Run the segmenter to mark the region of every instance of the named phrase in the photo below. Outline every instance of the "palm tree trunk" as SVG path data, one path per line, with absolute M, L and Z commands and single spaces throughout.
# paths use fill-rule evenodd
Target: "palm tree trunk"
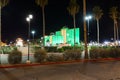
M 117 22 L 116 20 L 116 25 L 117 37 L 116 35 L 117 40 L 117 44 L 119 47 L 119 31 L 117 23 Z
M 44 7 L 42 7 L 42 11 L 43 19 L 43 48 L 45 45 L 45 16 Z
M 116 21 L 114 19 L 114 40 L 116 43 L 116 26 L 115 28 L 116 24 Z
M 84 18 L 84 37 L 85 49 L 85 59 L 88 59 L 88 54 L 87 41 L 87 33 L 86 24 L 86 20 Z M 83 14 L 84 16 L 83 17 L 87 16 L 86 15 L 86 0 L 83 0 Z
M 76 22 L 75 18 L 75 14 L 73 17 L 74 29 L 74 50 L 75 48 L 76 37 L 76 29 L 75 31 L 76 27 L 76 23 L 74 22 Z
M 1 9 L 2 9 L 0 5 L 0 50 L 2 51 L 1 46 L 2 46 L 1 39 Z M 1 65 L 1 61 L 0 63 Z M 2 53 L 2 52 L 1 52 L 1 53 Z
M 1 33 L 2 35 L 1 30 L 1 10 L 2 8 L 0 6 L 0 43 L 1 41 Z
M 99 20 L 97 18 L 97 42 L 99 45 Z

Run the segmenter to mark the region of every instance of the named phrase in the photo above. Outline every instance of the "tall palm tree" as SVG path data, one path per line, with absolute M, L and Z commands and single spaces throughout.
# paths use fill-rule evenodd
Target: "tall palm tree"
M 2 41 L 1 38 L 1 14 L 2 8 L 8 4 L 9 0 L 0 0 L 0 43 Z
M 114 7 L 110 8 L 110 13 L 109 11 L 110 17 L 113 19 L 114 23 L 114 40 L 115 42 L 117 38 L 118 41 L 118 27 L 117 22 L 119 11 L 118 13 L 117 7 Z M 116 33 L 116 31 L 117 31 L 117 32 Z M 116 34 L 117 34 L 117 35 L 116 36 Z
M 74 49 L 75 47 L 75 40 L 76 42 L 75 38 L 76 39 L 75 35 L 76 31 L 75 33 L 76 23 L 76 15 L 79 11 L 79 5 L 78 5 L 76 0 L 70 0 L 69 7 L 68 5 L 67 9 L 69 13 L 73 18 L 74 30 Z
M 98 6 L 95 6 L 93 9 L 93 16 L 97 22 L 97 41 L 99 45 L 99 21 L 103 14 L 103 10 Z
M 43 48 L 45 45 L 45 10 L 44 12 L 45 7 L 48 3 L 48 0 L 35 0 L 36 4 L 39 5 L 42 9 L 43 22 Z
M 85 49 L 85 59 L 88 59 L 88 53 L 87 40 L 87 31 L 86 22 L 84 18 L 84 37 Z M 86 0 L 83 0 L 83 16 L 85 19 L 86 15 Z

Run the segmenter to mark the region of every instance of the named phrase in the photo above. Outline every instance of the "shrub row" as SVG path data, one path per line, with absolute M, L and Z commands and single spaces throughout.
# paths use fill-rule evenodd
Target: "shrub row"
M 64 51 L 73 49 L 73 47 L 69 46 L 64 46 L 61 48 L 56 47 L 52 46 L 54 47 L 44 47 L 47 52 L 64 52 Z M 41 49 L 41 47 L 33 47 L 34 49 L 34 51 Z M 76 45 L 75 49 L 78 49 L 83 50 L 83 48 L 81 47 L 77 47 Z
M 36 51 L 34 55 L 36 63 L 37 62 L 42 62 L 46 61 L 51 62 L 55 62 L 67 60 L 75 60 L 80 59 L 81 55 L 81 50 L 78 49 L 74 50 L 67 50 L 62 54 L 57 54 L 59 53 L 53 54 L 51 54 L 47 55 L 46 51 L 45 51 L 41 49 L 37 51 Z
M 120 57 L 120 48 L 94 48 L 90 50 L 90 58 L 94 59 L 103 58 L 116 58 Z
M 83 52 L 79 49 L 68 49 L 62 53 L 61 54 L 57 53 L 51 54 L 47 54 L 47 51 L 42 49 L 37 49 L 34 54 L 34 57 L 36 62 L 41 62 L 39 63 L 43 62 L 47 62 L 45 61 L 50 62 L 54 62 L 70 60 L 77 60 L 81 58 L 81 52 Z M 120 57 L 120 48 L 92 48 L 90 51 L 90 57 L 91 59 L 106 58 L 116 58 Z M 22 58 L 22 54 L 21 52 L 17 50 L 12 50 L 14 51 L 11 51 L 8 57 L 8 60 L 10 64 L 16 64 L 21 63 Z
M 46 50 L 42 49 L 39 49 L 35 51 L 34 55 L 35 61 L 40 63 L 43 62 L 55 62 L 67 60 L 75 60 L 80 59 L 81 55 L 81 50 L 77 49 L 73 50 L 72 49 L 70 50 L 66 50 L 63 54 L 55 53 L 51 54 L 47 54 Z M 21 63 L 22 59 L 22 53 L 21 52 L 17 50 L 14 50 L 10 52 L 8 58 L 8 62 L 11 64 L 17 64 Z
M 75 50 L 66 50 L 63 55 L 65 60 L 76 60 L 81 58 L 81 50 L 77 49 Z

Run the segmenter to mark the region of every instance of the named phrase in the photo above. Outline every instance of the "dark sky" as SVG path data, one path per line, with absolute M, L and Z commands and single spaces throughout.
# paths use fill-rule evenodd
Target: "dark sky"
M 35 38 L 40 38 L 42 35 L 42 18 L 41 9 L 40 7 L 36 5 L 34 0 L 10 0 L 9 4 L 3 8 L 2 9 L 2 41 L 14 41 L 16 38 L 21 37 L 26 40 L 28 35 L 28 24 L 26 21 L 26 19 L 27 15 L 32 14 L 33 14 L 33 18 L 31 21 L 31 31 L 32 29 L 36 30 Z M 46 23 L 46 33 L 47 35 L 51 33 L 49 32 L 54 32 L 61 29 L 62 27 L 66 25 L 68 28 L 72 28 L 73 26 L 73 24 L 72 17 L 71 17 L 66 9 L 67 5 L 68 7 L 69 0 L 47 0 L 49 1 L 47 6 L 45 7 Z M 113 22 L 111 18 L 109 16 L 109 9 L 113 6 L 117 6 L 119 11 L 120 11 L 120 0 L 86 0 L 87 2 L 87 14 L 91 14 L 92 16 L 92 8 L 97 5 L 101 7 L 103 10 L 104 15 L 103 16 L 100 20 L 100 41 L 106 40 L 110 40 L 113 36 Z M 81 33 L 80 35 L 81 40 L 83 40 L 83 19 L 82 0 L 77 0 L 78 3 L 80 7 L 80 11 L 79 12 L 76 16 L 76 26 L 80 28 Z M 90 19 L 90 32 L 91 32 L 90 36 L 91 40 L 96 40 L 96 22 L 93 18 L 91 21 Z M 32 34 L 31 37 L 32 39 Z M 119 22 L 120 24 L 120 21 Z

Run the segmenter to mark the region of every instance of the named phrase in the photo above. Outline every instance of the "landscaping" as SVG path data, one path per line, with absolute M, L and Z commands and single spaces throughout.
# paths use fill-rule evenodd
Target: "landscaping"
M 64 62 L 80 61 L 84 60 L 86 61 L 90 61 L 105 60 L 117 59 L 120 58 L 120 48 L 116 47 L 117 48 L 113 47 L 91 47 L 89 51 L 89 54 L 90 58 L 88 59 L 83 59 L 81 58 L 83 53 L 83 48 L 81 47 L 76 47 L 74 50 L 73 47 L 68 46 L 70 47 L 64 47 L 60 48 L 54 47 L 46 47 L 43 49 L 40 48 L 42 47 L 32 47 L 30 52 L 33 52 L 29 54 L 31 63 L 40 63 L 59 62 L 57 63 L 61 62 L 66 63 Z M 1 47 L 1 52 L 4 56 L 1 56 L 1 64 L 4 64 L 4 60 L 3 59 L 2 61 L 3 57 L 6 57 L 4 58 L 8 63 L 9 64 L 21 64 L 26 63 L 26 61 L 28 57 L 27 57 L 28 55 L 27 54 L 29 53 L 23 54 L 22 52 L 24 51 L 20 51 L 19 48 L 15 47 L 5 46 L 7 47 Z M 24 56 L 25 54 L 26 56 Z

